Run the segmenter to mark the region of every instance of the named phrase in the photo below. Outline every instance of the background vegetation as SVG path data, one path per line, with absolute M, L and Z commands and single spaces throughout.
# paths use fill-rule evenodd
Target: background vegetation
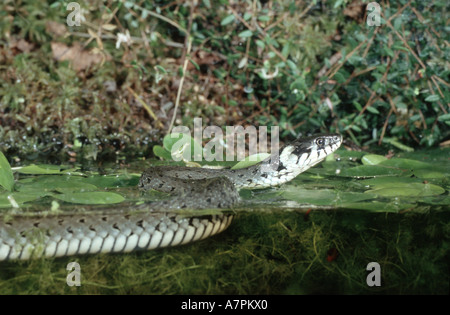
M 378 146 L 403 150 L 448 144 L 450 134 L 449 85 L 448 1 L 381 1 L 381 26 L 367 26 L 366 1 L 233 1 L 81 1 L 82 26 L 67 26 L 66 19 L 69 13 L 65 1 L 6 1 L 0 5 L 0 150 L 12 160 L 44 158 L 48 161 L 87 159 L 115 159 L 124 157 L 151 156 L 151 146 L 159 142 L 175 123 L 190 126 L 194 117 L 203 117 L 203 125 L 280 125 L 283 139 L 302 133 L 336 131 L 357 146 Z

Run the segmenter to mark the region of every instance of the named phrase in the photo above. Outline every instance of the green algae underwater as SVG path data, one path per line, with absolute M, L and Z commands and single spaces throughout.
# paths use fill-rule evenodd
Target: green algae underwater
M 340 149 L 324 162 L 300 175 L 293 181 L 280 187 L 261 190 L 241 190 L 242 203 L 232 211 L 237 215 L 230 227 L 224 232 L 206 240 L 177 247 L 127 254 L 112 254 L 0 262 L 0 294 L 447 294 L 450 288 L 448 271 L 450 226 L 449 163 L 450 149 L 437 149 L 400 154 L 388 160 L 382 156 Z M 79 207 L 147 201 L 165 197 L 158 194 L 140 195 L 135 188 L 144 164 L 149 162 L 137 161 L 125 169 L 116 169 L 100 172 L 71 166 L 36 164 L 14 169 L 16 180 L 11 178 L 4 163 L 0 165 L 0 210 L 5 217 L 11 212 L 11 194 L 23 212 L 46 208 L 50 212 Z M 66 266 L 71 262 L 77 262 L 81 269 L 80 286 L 69 286 L 66 281 L 70 272 Z M 366 266 L 372 262 L 379 263 L 381 282 L 379 286 L 369 286 L 367 280 L 370 273 Z

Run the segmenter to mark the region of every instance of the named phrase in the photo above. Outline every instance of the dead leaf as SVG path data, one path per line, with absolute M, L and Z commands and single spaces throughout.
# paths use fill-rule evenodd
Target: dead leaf
M 13 37 L 10 42 L 10 49 L 14 52 L 14 56 L 15 55 L 22 52 L 27 53 L 28 53 L 34 48 L 34 44 L 30 43 L 23 39 L 19 39 L 19 41 L 17 38 Z
M 21 39 L 17 42 L 17 46 L 16 47 L 23 52 L 28 53 L 33 49 L 34 45 L 35 44 L 30 43 L 23 39 Z
M 55 37 L 61 37 L 65 35 L 67 31 L 66 27 L 64 24 L 53 21 L 47 21 L 46 24 L 46 32 L 49 34 L 54 36 Z
M 102 25 L 102 28 L 106 30 L 107 31 L 114 31 L 112 30 L 116 29 L 116 25 L 110 24 L 106 24 Z
M 104 62 L 105 60 L 109 60 L 112 58 L 110 56 L 106 56 L 100 53 L 98 49 L 87 50 L 83 49 L 82 44 L 76 43 L 71 47 L 68 46 L 62 43 L 52 42 L 51 45 L 53 56 L 54 59 L 58 61 L 70 61 L 74 70 L 78 72 L 86 69 L 96 64 Z
M 363 19 L 366 6 L 367 5 L 360 0 L 356 0 L 344 7 L 344 15 L 348 16 L 353 19 L 359 21 Z
M 195 63 L 201 67 L 203 66 L 207 66 L 207 67 L 215 65 L 223 59 L 217 54 L 200 50 L 196 50 L 196 51 L 192 53 L 191 58 Z M 195 69 L 195 66 L 191 63 L 189 63 L 187 69 L 187 70 L 191 70 Z M 181 63 L 181 60 L 179 60 L 179 63 Z

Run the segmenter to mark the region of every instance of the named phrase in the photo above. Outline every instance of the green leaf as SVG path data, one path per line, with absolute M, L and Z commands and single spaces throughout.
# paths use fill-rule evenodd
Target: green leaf
M 164 74 L 167 74 L 167 72 L 164 67 L 160 66 L 161 65 L 157 65 L 155 66 L 156 70 L 157 70 Z
M 394 57 L 394 51 L 390 48 L 386 46 L 383 48 L 383 49 L 386 54 L 387 55 L 391 57 Z
M 193 59 L 189 58 L 189 60 L 191 63 L 196 69 L 196 70 L 200 70 L 200 67 Z
M 233 22 L 235 18 L 234 15 L 235 14 L 230 14 L 221 21 L 221 25 L 224 26 Z
M 124 6 L 128 9 L 132 8 L 134 4 L 132 1 L 125 1 Z
M 440 100 L 440 97 L 436 94 L 432 94 L 434 95 L 430 95 L 425 98 L 425 101 L 428 102 L 435 102 Z
M 125 198 L 117 193 L 109 192 L 78 192 L 74 193 L 54 194 L 52 196 L 55 198 L 66 202 L 80 204 L 110 204 L 119 203 L 125 200 Z
M 81 191 L 79 192 L 88 191 L 92 191 L 97 189 L 97 187 L 87 182 L 84 178 L 80 177 L 68 176 L 57 176 L 46 175 L 33 178 L 32 182 L 28 181 L 20 180 L 18 184 L 18 190 L 22 192 L 53 191 Z
M 443 114 L 445 115 L 441 115 L 438 117 L 438 121 L 446 121 L 450 120 L 450 114 Z
M 237 35 L 242 38 L 247 38 L 252 36 L 253 34 L 253 32 L 249 30 L 246 30 L 241 32 Z
M 25 174 L 37 175 L 52 174 L 61 174 L 61 170 L 60 166 L 54 165 L 43 165 L 45 164 L 38 165 L 32 164 L 21 168 L 17 170 L 18 173 Z
M 8 161 L 2 152 L 0 150 L 0 186 L 4 187 L 7 191 L 12 191 L 14 186 L 14 178 L 10 165 Z
M 422 180 L 412 177 L 374 177 L 376 178 L 366 179 L 359 182 L 361 184 L 365 187 L 369 186 L 373 189 L 376 189 L 387 188 L 399 185 L 407 185 L 413 183 L 420 183 L 421 181 Z
M 344 83 L 346 80 L 343 74 L 339 72 L 337 72 L 334 76 L 334 80 L 335 78 L 337 82 L 340 83 Z
M 431 179 L 449 178 L 450 176 L 450 174 L 448 173 L 443 172 L 440 170 L 433 169 L 429 168 L 424 168 L 420 169 L 415 169 L 414 171 L 414 175 L 422 179 Z
M 203 149 L 201 145 L 193 138 L 189 134 L 177 133 L 172 133 L 165 136 L 163 140 L 163 146 L 169 153 L 171 158 L 169 159 L 173 160 L 172 155 L 178 155 L 182 154 L 182 156 L 185 160 L 190 161 L 195 160 L 193 161 L 201 160 L 201 156 L 199 157 L 195 157 L 195 153 L 202 153 Z M 176 152 L 182 150 L 184 152 Z M 177 142 L 182 141 L 179 143 Z
M 420 197 L 438 195 L 445 193 L 445 189 L 439 186 L 432 184 L 426 183 L 428 184 L 418 183 L 405 183 L 401 186 L 398 182 L 396 185 L 391 187 L 385 188 L 375 189 L 366 191 L 366 193 L 371 193 L 379 195 L 385 197 L 399 197 L 403 196 L 412 197 Z
M 211 9 L 211 4 L 209 0 L 204 0 L 201 2 L 203 2 L 205 6 L 209 9 Z
M 363 166 L 358 166 L 342 170 L 338 175 L 339 176 L 349 177 L 364 178 L 379 176 L 399 176 L 406 175 L 410 174 L 409 170 L 403 170 L 396 168 L 389 167 L 385 167 L 378 165 L 361 165 Z
M 399 142 L 394 138 L 383 137 L 383 143 L 388 143 L 404 151 L 409 152 L 413 152 L 414 150 L 414 148 L 412 148 L 403 144 Z
M 405 169 L 411 169 L 428 168 L 432 168 L 432 165 L 428 163 L 410 159 L 400 158 L 393 158 L 389 160 L 382 161 L 379 165 L 393 167 Z
M 0 208 L 8 208 L 12 207 L 14 202 L 18 204 L 18 205 L 22 205 L 23 203 L 35 200 L 40 198 L 46 195 L 48 193 L 42 192 L 19 192 L 9 193 L 5 192 L 1 194 L 0 195 Z
M 172 158 L 170 152 L 161 146 L 157 145 L 153 146 L 153 153 L 158 157 L 165 160 L 172 160 Z
M 380 112 L 375 108 L 371 106 L 370 106 L 366 108 L 368 109 L 367 110 L 372 113 L 375 114 L 379 114 Z
M 302 204 L 322 205 L 331 205 L 340 207 L 341 204 L 359 202 L 365 200 L 375 199 L 378 196 L 374 194 L 359 193 L 355 192 L 344 192 L 328 189 L 305 189 L 294 186 L 288 186 L 281 192 L 281 196 L 285 199 L 292 200 L 298 202 Z
M 265 43 L 264 42 L 260 40 L 256 40 L 256 45 L 263 49 L 265 48 Z
M 364 156 L 361 161 L 364 165 L 374 165 L 378 164 L 383 161 L 387 160 L 387 158 L 383 156 L 379 155 L 372 154 L 368 154 Z

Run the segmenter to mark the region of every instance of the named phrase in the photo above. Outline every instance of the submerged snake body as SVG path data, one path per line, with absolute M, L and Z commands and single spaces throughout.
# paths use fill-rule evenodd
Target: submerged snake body
M 41 216 L 18 216 L 8 220 L 0 216 L 0 260 L 19 259 L 23 260 L 35 257 L 56 257 L 85 254 L 131 252 L 137 250 L 145 250 L 184 244 L 209 237 L 226 229 L 231 223 L 233 216 L 229 214 L 194 216 L 190 217 L 175 209 L 231 208 L 239 199 L 238 190 L 242 188 L 263 188 L 282 184 L 292 179 L 302 172 L 322 161 L 328 155 L 336 150 L 342 144 L 342 137 L 336 134 L 300 138 L 283 148 L 279 156 L 273 155 L 259 164 L 244 169 L 234 170 L 228 169 L 218 170 L 198 168 L 172 167 L 152 167 L 144 171 L 139 182 L 139 188 L 146 190 L 152 189 L 173 194 L 175 198 L 145 204 L 127 209 L 116 208 L 100 213 L 91 212 Z

